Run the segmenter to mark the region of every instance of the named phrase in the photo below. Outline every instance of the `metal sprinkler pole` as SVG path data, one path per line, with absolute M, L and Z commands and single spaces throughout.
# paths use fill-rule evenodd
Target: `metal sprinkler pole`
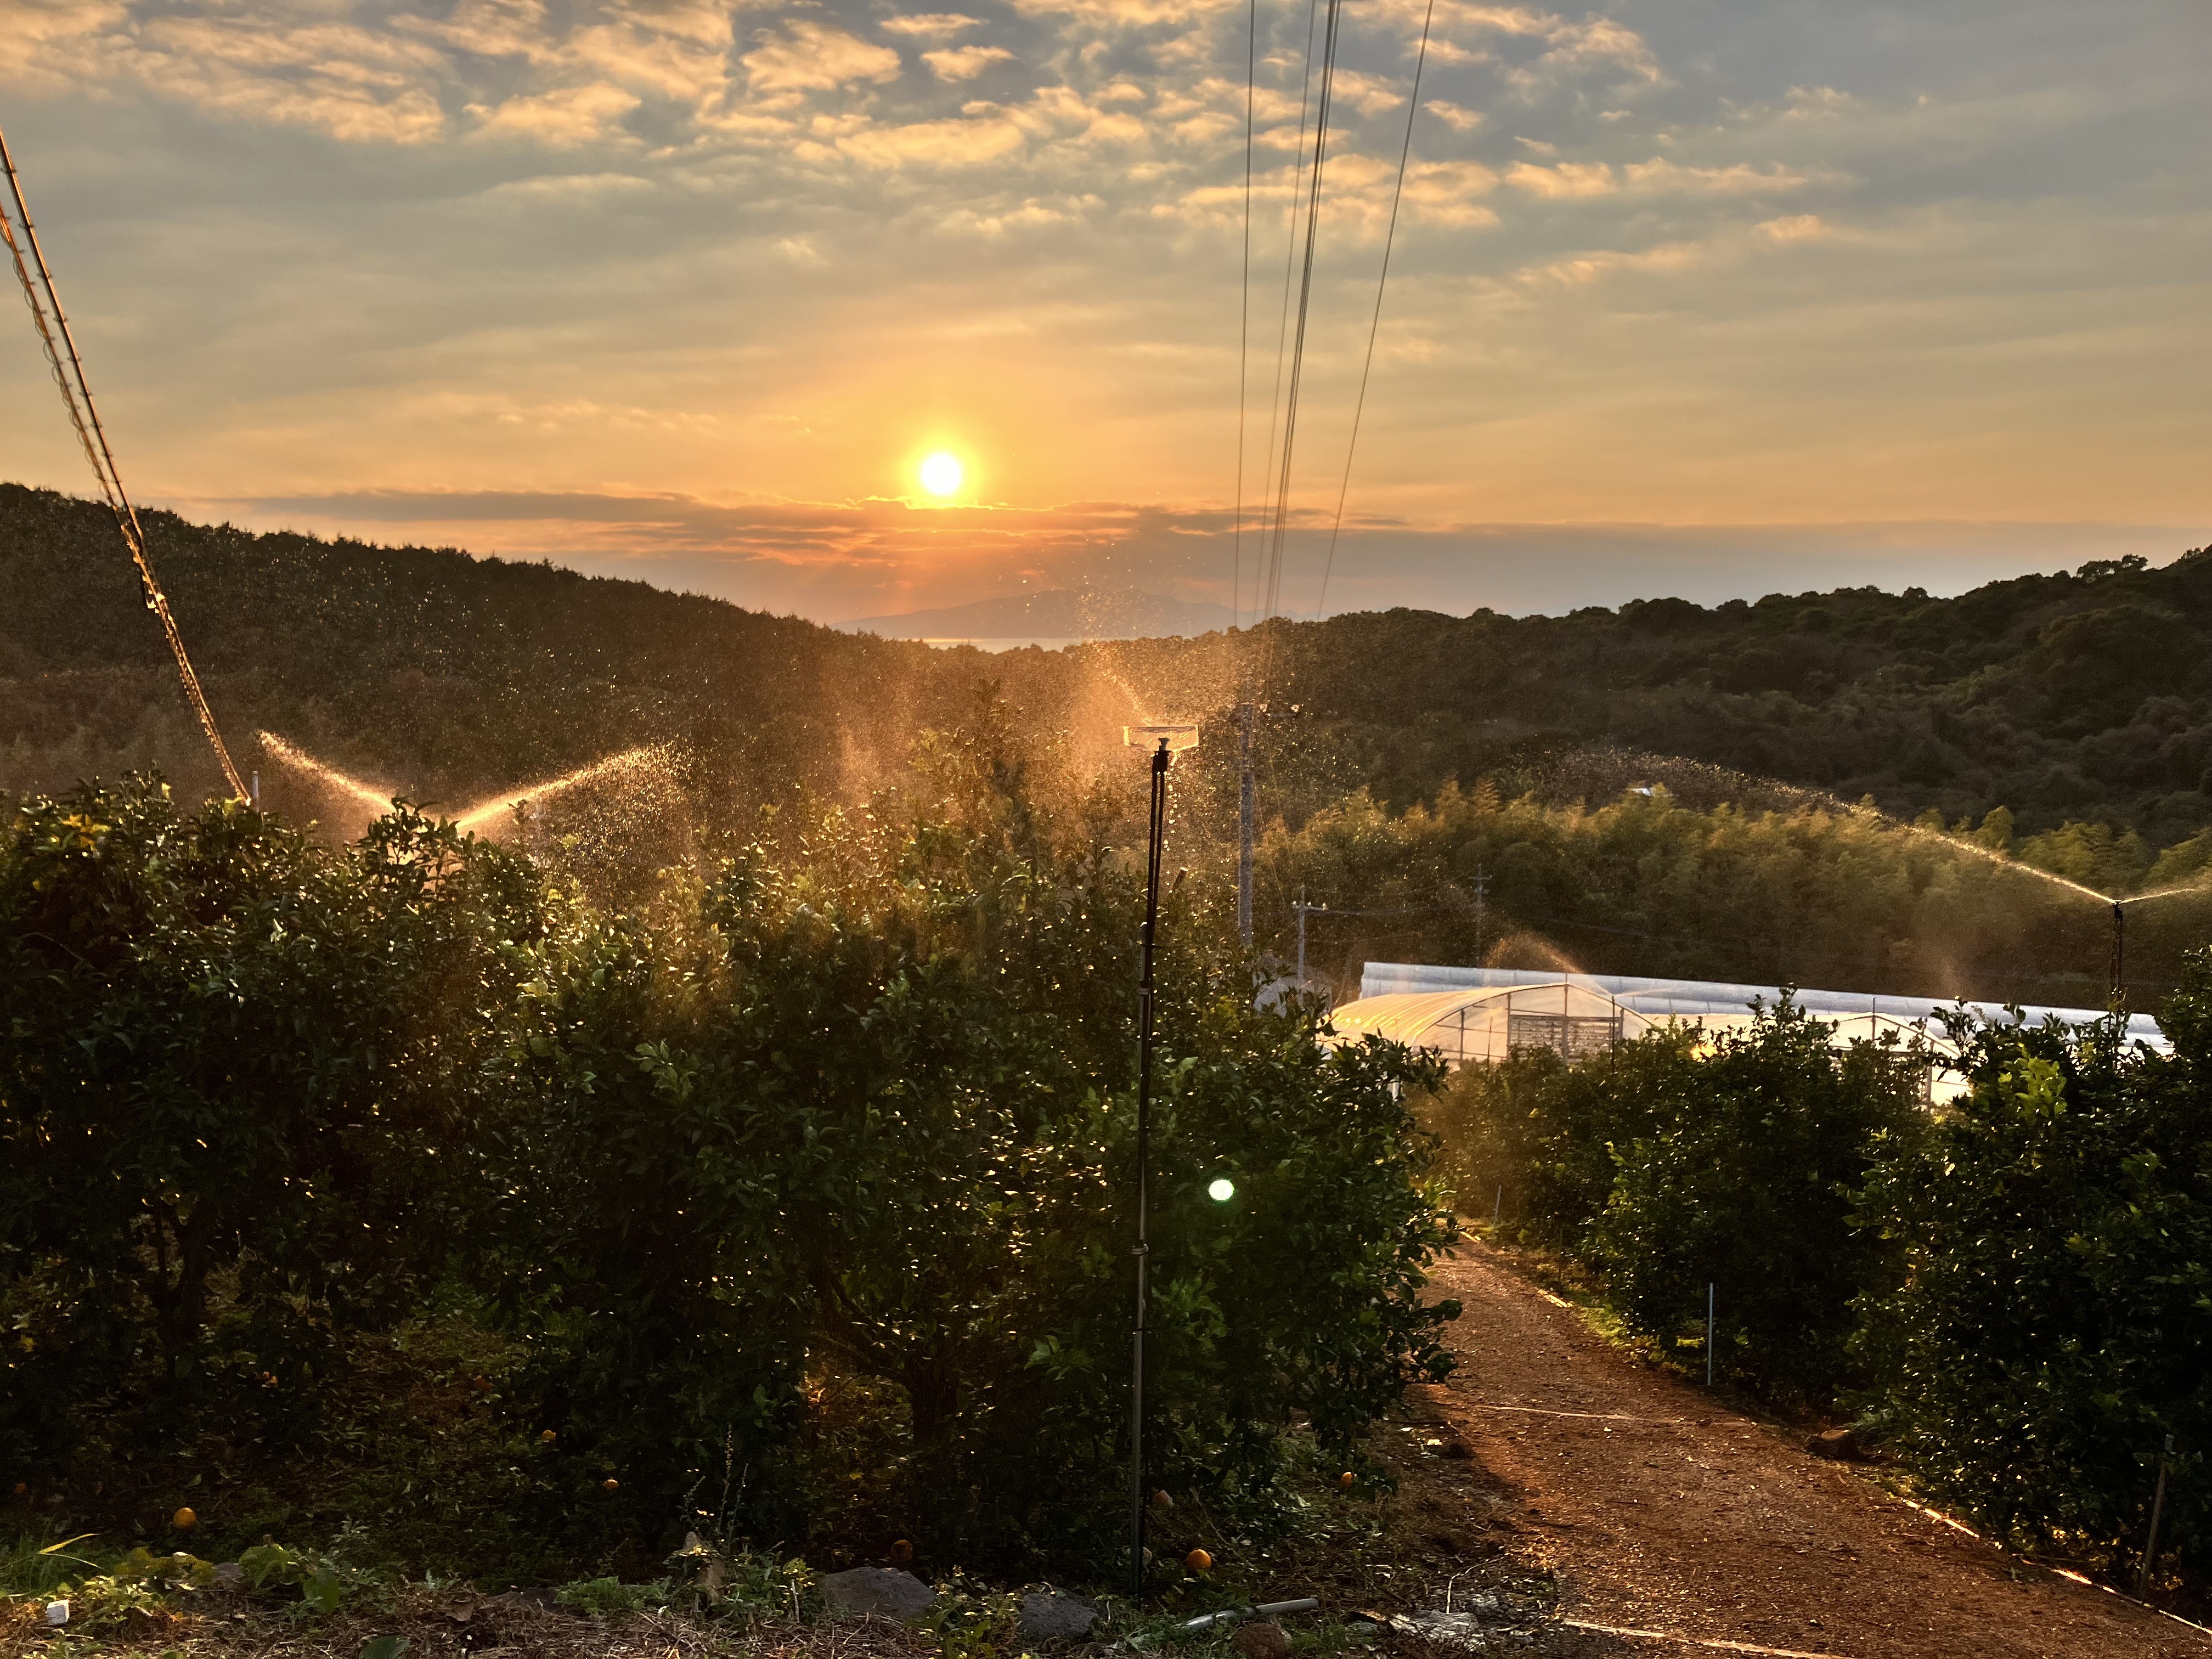
M 2116 901 L 2112 903 L 2112 936 L 2111 959 L 2112 1006 L 2116 1009 L 2124 1007 L 2125 997 L 2124 966 L 2124 913 L 2122 902 Z
M 1708 1282 L 1708 1309 L 1705 1324 L 1705 1356 L 1707 1363 L 1706 1383 L 1709 1389 L 1715 1384 L 1715 1353 L 1714 1350 L 1717 1287 L 1714 1282 Z
M 1239 708 L 1239 829 L 1237 919 L 1240 942 L 1247 950 L 1252 945 L 1254 928 L 1253 882 L 1256 802 L 1252 749 L 1255 709 L 1248 687 Z
M 1147 1315 L 1147 1200 L 1149 1110 L 1154 1025 L 1154 956 L 1164 845 L 1166 775 L 1170 759 L 1168 738 L 1163 737 L 1152 757 L 1146 904 L 1142 937 L 1139 991 L 1139 1034 L 1136 1129 L 1136 1297 L 1132 1356 L 1130 1580 L 1132 1599 L 1140 1602 L 1144 1589 L 1146 1508 L 1143 1453 L 1145 1352 Z
M 2168 1462 L 2175 1449 L 2175 1436 L 2169 1434 L 2165 1437 L 2163 1449 L 2160 1458 L 2146 1548 L 2138 1577 L 2138 1595 L 2148 1596 L 2157 1551 L 2168 1476 Z

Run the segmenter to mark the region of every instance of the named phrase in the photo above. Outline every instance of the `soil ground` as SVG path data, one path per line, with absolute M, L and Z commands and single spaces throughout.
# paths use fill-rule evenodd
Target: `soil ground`
M 1583 1647 L 1554 1626 L 1543 1650 L 1558 1654 L 1729 1650 L 1723 1644 L 1859 1659 L 2212 1659 L 2212 1637 L 2110 1594 L 2032 1566 L 1887 1493 L 1856 1468 L 1811 1456 L 1793 1441 L 1658 1368 L 1640 1364 L 1601 1338 L 1569 1304 L 1518 1274 L 1506 1253 L 1471 1242 L 1437 1266 L 1434 1293 L 1459 1297 L 1466 1312 L 1448 1335 L 1461 1365 L 1445 1384 L 1425 1391 L 1430 1409 L 1462 1438 L 1484 1479 L 1460 1522 L 1504 1540 L 1504 1559 L 1554 1580 L 1561 1620 L 1613 1629 Z

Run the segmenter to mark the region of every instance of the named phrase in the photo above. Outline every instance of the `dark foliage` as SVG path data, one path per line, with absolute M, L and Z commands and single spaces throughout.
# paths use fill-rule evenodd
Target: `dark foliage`
M 318 845 L 233 804 L 185 813 L 150 787 L 21 803 L 0 845 L 0 1308 L 9 1331 L 0 1422 L 9 1465 L 51 1485 L 87 1458 L 132 1492 L 193 1466 L 211 1527 L 264 1516 L 287 1464 L 360 1462 L 372 1377 L 418 1373 L 407 1407 L 481 1456 L 455 1486 L 496 1508 L 501 1569 L 516 1560 L 518 1516 L 574 1565 L 621 1553 L 647 1565 L 703 1519 L 761 1540 L 920 1539 L 933 1561 L 1102 1563 L 1118 1524 L 1127 1350 L 1136 882 L 1092 821 L 1058 819 L 1028 795 L 1019 748 L 1001 720 L 926 748 L 936 806 L 822 810 L 699 878 L 673 875 L 645 913 L 595 910 L 516 857 L 404 813 L 349 848 Z M 1286 1428 L 1303 1422 L 1334 1455 L 1412 1379 L 1445 1369 L 1420 1271 L 1448 1230 L 1418 1183 L 1429 1152 L 1401 1100 L 1433 1073 L 1400 1048 L 1322 1049 L 1312 1011 L 1255 1012 L 1248 969 L 1206 913 L 1172 904 L 1154 1158 L 1152 1464 L 1161 1482 L 1260 1523 L 1277 1500 Z M 866 1505 L 831 1492 L 823 1424 L 854 1396 L 873 1403 Z M 1203 1189 L 1225 1174 L 1239 1190 L 1222 1205 Z
M 9 1319 L 0 1455 L 21 1468 L 69 1457 L 88 1432 L 160 1453 L 186 1443 L 202 1421 L 250 1421 L 264 1442 L 306 1436 L 341 1330 L 389 1322 L 416 1301 L 477 1197 L 482 1066 L 497 1029 L 483 1011 L 515 995 L 515 957 L 532 945 L 535 886 L 526 868 L 407 813 L 385 820 L 357 847 L 333 854 L 241 807 L 179 811 L 162 788 L 86 789 L 21 805 L 0 854 L 0 1304 Z
M 1980 1030 L 1969 1055 L 1974 1087 L 1924 1145 L 1892 1164 L 1867 1201 L 1907 1250 L 1910 1273 L 1899 1292 L 1868 1307 L 1865 1346 L 1885 1378 L 1884 1415 L 1906 1449 L 1946 1495 L 2005 1536 L 2113 1571 L 2134 1565 L 2146 1534 L 2156 1456 L 2167 1434 L 2178 1442 L 2167 1508 L 2168 1562 L 2200 1581 L 2212 1558 L 2205 1530 L 2207 1454 L 2212 1435 L 2212 958 L 2199 955 L 2187 985 L 2160 1012 L 2172 1056 L 2124 1049 L 2110 1026 L 2074 1030 L 2001 1027 Z
M 1857 1377 L 1845 1352 L 1857 1323 L 1855 1299 L 1895 1285 L 1899 1253 L 1880 1227 L 1863 1225 L 1857 1212 L 1872 1171 L 1923 1133 L 1922 1068 L 1915 1054 L 1861 1042 L 1834 1049 L 1826 1026 L 1784 1000 L 1741 1032 L 1664 1030 L 1572 1066 L 1546 1051 L 1519 1051 L 1503 1065 L 1465 1066 L 1430 1107 L 1468 1209 L 1497 1208 L 1508 1233 L 1565 1250 L 1603 1273 L 1608 1299 L 1627 1328 L 1668 1351 L 1691 1335 L 1700 1346 L 1709 1283 L 1721 1299 L 1717 1370 L 1774 1397 L 1826 1400 Z

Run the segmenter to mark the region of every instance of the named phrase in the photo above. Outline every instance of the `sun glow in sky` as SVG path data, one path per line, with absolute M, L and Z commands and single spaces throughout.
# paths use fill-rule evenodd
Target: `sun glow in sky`
M 555 560 L 831 620 L 1091 581 L 1251 605 L 1289 235 L 1295 223 L 1306 9 L 1260 0 L 1249 307 L 1242 293 L 1248 8 L 1222 0 L 989 0 L 924 12 L 901 0 L 0 0 L 0 110 L 126 478 L 140 497 L 207 518 Z M 1951 590 L 1996 574 L 2212 541 L 2212 20 L 2190 0 L 1951 0 L 1496 5 L 1437 0 L 1329 607 L 1559 608 L 1672 592 L 1709 600 L 1849 582 Z M 1284 608 L 1313 610 L 1360 377 L 1425 0 L 1345 9 L 1281 576 Z M 0 323 L 0 477 L 83 492 L 90 483 L 22 314 Z M 989 459 L 992 504 L 962 486 L 909 502 L 917 418 Z
M 950 452 L 939 451 L 930 454 L 921 462 L 918 470 L 918 477 L 924 489 L 935 497 L 949 497 L 958 492 L 964 480 L 965 470 L 960 459 Z

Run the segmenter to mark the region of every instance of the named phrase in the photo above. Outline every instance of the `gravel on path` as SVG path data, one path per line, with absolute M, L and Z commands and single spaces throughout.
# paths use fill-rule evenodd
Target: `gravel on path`
M 1505 1254 L 1472 1242 L 1436 1265 L 1432 1293 L 1461 1299 L 1465 1316 L 1446 1332 L 1460 1366 L 1444 1384 L 1423 1391 L 1495 1484 L 1487 1525 L 1509 1537 L 1509 1553 L 1556 1576 L 1562 1619 L 1610 1630 L 1605 1651 L 1728 1652 L 1721 1643 L 1857 1659 L 2212 1659 L 2212 1638 L 2111 1594 L 2046 1573 L 1889 1494 L 1849 1467 L 1816 1458 L 1676 1377 L 1635 1362 L 1597 1335 L 1570 1305 L 1515 1273 Z M 1705 1647 L 1629 1632 L 1700 1639 Z

